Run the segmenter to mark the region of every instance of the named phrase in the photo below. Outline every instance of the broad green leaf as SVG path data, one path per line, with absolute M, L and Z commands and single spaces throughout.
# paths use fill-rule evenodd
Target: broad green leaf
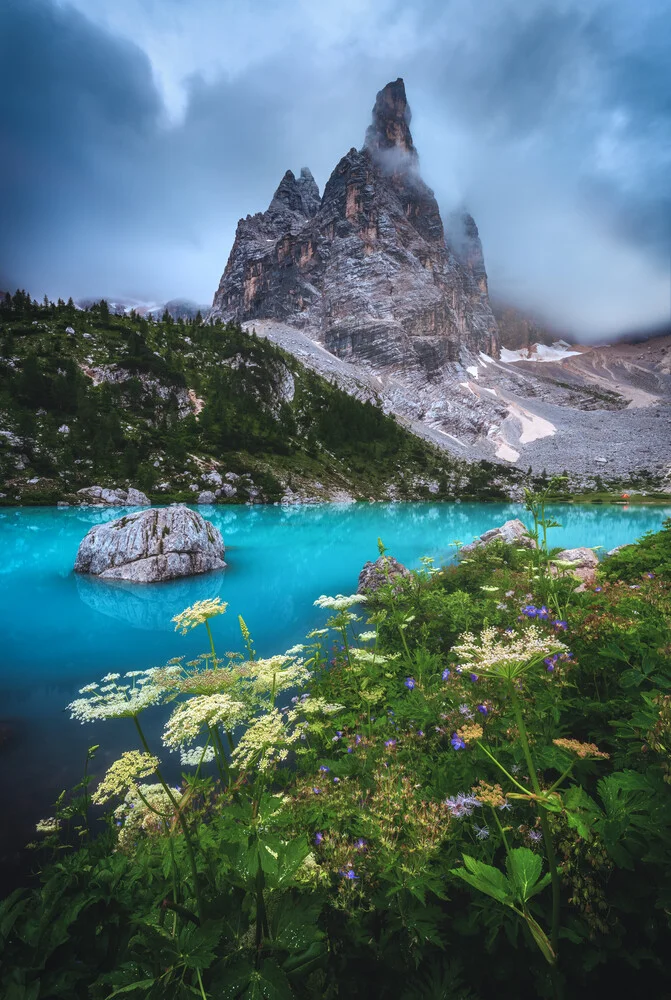
M 549 939 L 541 927 L 529 913 L 525 913 L 524 918 L 535 941 L 549 964 L 554 965 L 556 962 L 556 956 L 551 946 Z
M 532 895 L 532 891 L 539 879 L 542 866 L 542 861 L 540 856 L 527 847 L 523 847 L 511 850 L 506 859 L 506 866 L 508 873 L 509 881 L 513 886 L 516 898 L 524 903 Z
M 513 895 L 511 891 L 511 886 L 505 876 L 499 869 L 479 861 L 467 855 L 463 855 L 464 864 L 466 868 L 450 869 L 451 873 L 478 890 L 502 903 L 511 903 Z

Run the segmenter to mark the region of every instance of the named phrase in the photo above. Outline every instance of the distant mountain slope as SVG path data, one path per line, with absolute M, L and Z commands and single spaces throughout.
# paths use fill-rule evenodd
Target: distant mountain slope
M 195 501 L 201 491 L 212 491 L 220 502 L 291 502 L 302 499 L 503 497 L 514 494 L 519 472 L 460 461 L 416 437 L 378 407 L 375 388 L 361 383 L 355 395 L 347 392 L 268 341 L 246 332 L 235 324 L 209 325 L 111 314 L 105 302 L 83 311 L 73 305 L 39 306 L 22 293 L 0 306 L 0 503 L 76 501 L 76 489 L 92 485 L 134 486 L 146 491 L 154 502 Z

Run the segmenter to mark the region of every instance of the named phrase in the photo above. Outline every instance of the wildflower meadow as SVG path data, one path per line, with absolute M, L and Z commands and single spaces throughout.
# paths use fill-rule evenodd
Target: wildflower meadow
M 669 994 L 671 886 L 671 524 L 604 561 L 596 585 L 579 591 L 568 566 L 553 569 L 543 494 L 528 495 L 536 549 L 494 543 L 442 568 L 425 559 L 421 570 L 367 594 L 318 598 L 325 620 L 302 644 L 267 659 L 257 657 L 249 630 L 240 618 L 240 651 L 226 653 L 217 646 L 217 618 L 228 611 L 219 599 L 200 602 L 176 617 L 175 658 L 163 666 L 93 678 L 68 707 L 73 723 L 91 727 L 92 738 L 80 785 L 60 798 L 35 832 L 34 859 L 40 886 L 15 892 L 0 905 L 0 995 L 8 1000 L 147 998 L 432 998 L 456 999 Z M 136 740 L 110 767 L 97 768 L 97 745 L 121 718 L 132 720 Z M 203 654 L 190 662 L 179 656 L 180 635 L 195 629 L 203 635 Z M 162 738 L 149 741 L 146 719 L 161 719 Z

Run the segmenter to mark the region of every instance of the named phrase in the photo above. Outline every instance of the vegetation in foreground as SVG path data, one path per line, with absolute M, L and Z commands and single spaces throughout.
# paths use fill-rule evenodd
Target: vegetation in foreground
M 207 652 L 191 663 L 177 657 L 162 669 L 108 676 L 85 687 L 69 711 L 81 723 L 125 717 L 134 720 L 138 741 L 103 775 L 95 773 L 95 747 L 91 747 L 83 781 L 40 825 L 41 888 L 14 892 L 0 907 L 0 994 L 8 1000 L 131 996 L 146 998 L 456 998 L 667 995 L 671 872 L 671 522 L 606 560 L 597 586 L 579 594 L 568 571 L 549 572 L 548 523 L 541 496 L 528 495 L 538 550 L 496 544 L 441 570 L 428 561 L 409 580 L 394 578 L 374 595 L 318 599 L 326 622 L 299 647 L 259 660 L 241 618 L 242 654 L 218 652 L 216 620 L 226 607 L 217 600 L 199 602 L 174 620 L 179 631 L 202 628 Z M 161 747 L 147 745 L 144 716 L 170 704 Z M 182 761 L 181 781 L 169 781 L 171 751 Z
M 432 447 L 384 413 L 375 398 L 360 401 L 304 367 L 291 355 L 234 324 L 174 321 L 166 311 L 161 322 L 135 315 L 112 315 L 104 300 L 83 311 L 70 302 L 36 304 L 23 292 L 0 301 L 0 503 L 50 504 L 77 501 L 76 490 L 96 484 L 107 487 L 133 486 L 146 492 L 153 502 L 194 502 L 200 491 L 219 489 L 218 502 L 275 502 L 294 494 L 319 498 L 440 499 L 468 496 L 484 499 L 506 498 L 510 485 L 522 480 L 522 472 L 487 463 L 468 464 Z

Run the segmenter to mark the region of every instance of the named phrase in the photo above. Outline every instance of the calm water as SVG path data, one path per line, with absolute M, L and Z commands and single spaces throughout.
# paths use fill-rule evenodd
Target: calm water
M 80 726 L 62 710 L 82 685 L 106 673 L 160 665 L 172 656 L 202 652 L 204 635 L 178 636 L 170 619 L 194 601 L 218 595 L 229 604 L 228 614 L 213 622 L 219 651 L 241 648 L 236 616 L 241 613 L 250 627 L 259 656 L 281 652 L 303 638 L 308 629 L 324 623 L 324 613 L 311 605 L 320 594 L 353 593 L 362 564 L 377 557 L 377 537 L 381 536 L 390 553 L 410 567 L 419 567 L 419 556 L 430 555 L 443 562 L 453 558 L 455 538 L 463 542 L 512 517 L 528 518 L 515 504 L 419 503 L 415 504 L 363 504 L 284 508 L 235 506 L 200 509 L 224 533 L 228 567 L 220 573 L 156 585 L 113 585 L 73 575 L 72 568 L 79 542 L 92 525 L 120 516 L 120 509 L 0 509 L 0 601 L 2 628 L 0 655 L 0 765 L 2 769 L 3 803 L 0 818 L 0 868 L 17 865 L 17 846 L 31 837 L 34 821 L 51 813 L 50 805 L 61 790 L 78 781 L 88 745 L 100 743 L 99 769 L 111 761 L 121 749 L 136 745 L 126 721 Z M 553 511 L 564 527 L 551 531 L 551 545 L 601 545 L 605 550 L 635 539 L 648 529 L 658 530 L 671 508 L 560 506 Z M 162 720 L 158 709 L 148 721 L 149 731 L 158 736 Z

